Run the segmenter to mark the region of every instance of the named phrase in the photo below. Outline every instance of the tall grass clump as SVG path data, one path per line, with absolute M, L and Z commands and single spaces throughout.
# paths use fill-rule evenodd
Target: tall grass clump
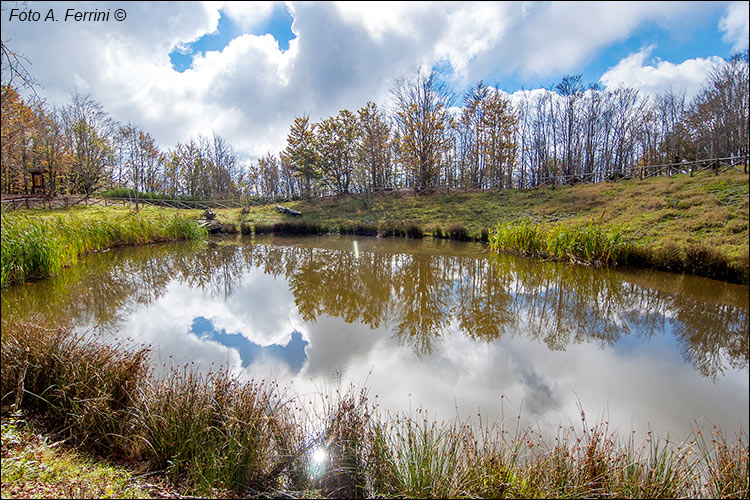
M 63 216 L 32 217 L 13 214 L 2 214 L 2 238 L 0 254 L 1 285 L 22 281 L 28 278 L 45 277 L 53 275 L 65 267 L 76 263 L 79 256 L 94 251 L 116 246 L 135 245 L 164 241 L 199 239 L 205 237 L 206 231 L 191 219 L 177 215 L 169 217 L 133 214 L 107 219 L 98 219 L 71 215 Z
M 368 458 L 368 430 L 371 426 L 375 410 L 370 403 L 365 388 L 358 392 L 352 387 L 346 392 L 336 391 L 332 397 L 323 396 L 324 404 L 319 412 L 323 415 L 317 419 L 324 425 L 319 440 L 319 445 L 325 449 L 326 457 L 323 464 L 314 464 L 318 467 L 323 466 L 322 475 L 317 481 L 322 493 L 329 498 L 362 498 L 369 497 L 368 491 L 372 491 L 368 483 L 369 469 Z
M 465 227 L 459 224 L 455 224 L 448 229 L 449 237 L 451 240 L 464 241 L 470 241 L 471 239 Z
M 500 251 L 506 251 L 519 252 L 526 255 L 533 256 L 542 256 L 544 247 L 543 243 L 544 239 L 540 226 L 534 223 L 529 219 L 524 219 L 519 223 L 515 223 L 505 220 L 499 223 L 494 231 L 489 235 L 489 242 L 492 249 Z
M 169 482 L 196 493 L 212 496 L 217 491 L 266 491 L 286 487 L 297 456 L 302 430 L 278 387 L 273 383 L 241 382 L 224 371 L 200 375 L 186 369 L 174 369 L 165 377 L 156 377 L 149 368 L 148 348 L 126 349 L 123 345 L 103 342 L 93 335 L 78 334 L 68 328 L 50 329 L 34 324 L 3 321 L 1 378 L 3 415 L 20 410 L 41 416 L 47 428 L 97 452 L 142 463 L 153 471 L 164 471 Z
M 147 348 L 130 351 L 117 344 L 95 342 L 87 335 L 74 335 L 64 328 L 49 329 L 34 323 L 9 324 L 5 319 L 2 324 L 1 381 L 3 410 L 11 407 L 17 410 L 25 409 L 43 415 L 48 425 L 57 430 L 65 429 L 68 436 L 99 451 L 122 451 L 128 448 L 122 437 L 129 433 L 128 424 L 136 390 L 142 384 L 147 373 Z
M 651 268 L 663 271 L 679 273 L 684 272 L 695 275 L 741 284 L 748 284 L 750 280 L 750 260 L 746 249 L 744 255 L 732 260 L 714 248 L 701 244 L 692 244 L 685 247 L 681 247 L 673 243 L 669 243 L 660 247 L 651 249 L 640 246 L 628 245 L 623 249 L 619 263 L 644 268 Z
M 348 234 L 360 236 L 377 236 L 378 232 L 378 228 L 376 224 L 360 223 L 354 223 L 350 224 L 341 224 L 339 227 L 339 234 Z
M 500 222 L 495 230 L 487 236 L 491 247 L 496 250 L 518 252 L 525 255 L 599 265 L 607 265 L 616 264 L 623 254 L 626 245 L 623 228 L 619 227 L 605 228 L 591 221 L 585 223 L 571 225 L 561 224 L 548 227 L 534 223 L 529 218 L 517 223 L 506 221 Z
M 253 233 L 257 235 L 265 234 L 269 234 L 272 233 L 273 226 L 274 225 L 270 224 L 257 223 L 253 225 Z
M 704 472 L 702 476 L 708 496 L 714 498 L 747 498 L 750 490 L 750 450 L 747 445 L 748 437 L 743 430 L 735 441 L 730 442 L 721 429 L 714 427 L 710 436 L 710 445 L 701 429 L 696 429 L 694 442 L 697 449 Z
M 281 474 L 295 454 L 297 424 L 285 403 L 278 397 L 276 386 L 253 382 L 240 382 L 225 371 L 200 375 L 190 371 L 186 365 L 182 370 L 173 369 L 165 379 L 150 378 L 139 389 L 139 396 L 133 412 L 134 433 L 139 441 L 138 455 L 149 461 L 155 470 L 165 470 L 169 479 L 175 484 L 184 479 L 195 492 L 211 493 L 215 489 L 226 491 L 266 491 L 283 486 Z
M 400 237 L 416 239 L 420 239 L 424 237 L 424 231 L 418 224 L 411 222 L 406 224 L 402 223 L 394 224 L 382 224 L 378 226 L 377 235 L 379 237 Z
M 468 495 L 471 486 L 467 482 L 469 467 L 463 456 L 465 440 L 464 429 L 454 423 L 445 424 L 418 417 L 399 416 L 390 421 L 380 424 L 380 428 L 375 431 L 375 442 L 373 459 L 376 463 L 372 470 L 377 471 L 378 477 L 372 482 L 381 489 L 375 494 L 393 497 L 422 498 L 455 498 Z

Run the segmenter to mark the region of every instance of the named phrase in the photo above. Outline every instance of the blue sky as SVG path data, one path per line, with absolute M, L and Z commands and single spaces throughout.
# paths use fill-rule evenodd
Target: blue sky
M 306 113 L 317 122 L 345 108 L 355 111 L 371 100 L 387 108 L 395 80 L 420 66 L 445 68 L 449 82 L 458 94 L 481 79 L 509 93 L 553 87 L 565 75 L 582 74 L 584 83 L 597 82 L 604 87 L 633 86 L 647 97 L 670 88 L 695 96 L 708 73 L 724 58 L 748 47 L 748 1 L 723 2 L 205 2 L 28 2 L 3 2 L 2 33 L 9 46 L 29 59 L 31 73 L 40 83 L 39 93 L 50 106 L 65 104 L 74 91 L 91 94 L 116 121 L 135 123 L 153 135 L 164 150 L 198 135 L 222 134 L 246 161 L 281 150 L 293 118 Z M 42 11 L 72 9 L 126 10 L 127 16 L 123 22 L 19 22 L 8 18 L 9 7 Z
M 213 32 L 202 36 L 195 41 L 185 45 L 186 51 L 175 48 L 169 55 L 173 68 L 179 72 L 183 72 L 191 66 L 194 55 L 199 54 L 203 55 L 208 51 L 220 51 L 225 47 L 236 37 L 242 34 L 246 31 L 227 15 L 222 15 L 219 19 L 217 29 Z M 289 47 L 289 41 L 295 37 L 292 28 L 293 19 L 289 11 L 283 3 L 274 4 L 270 17 L 248 31 L 255 35 L 271 34 L 276 40 L 281 51 L 286 51 Z
M 677 62 L 682 62 L 690 58 L 717 56 L 728 58 L 734 53 L 732 43 L 724 40 L 716 28 L 725 10 L 720 2 L 711 2 L 699 21 L 694 19 L 678 25 L 654 21 L 646 21 L 621 42 L 604 47 L 597 56 L 585 65 L 573 70 L 573 74 L 582 73 L 584 82 L 591 83 L 597 82 L 605 72 L 624 58 L 647 47 L 652 47 L 650 54 L 651 58 Z M 288 50 L 290 40 L 296 38 L 291 28 L 294 19 L 287 6 L 280 2 L 274 5 L 269 17 L 261 23 L 249 30 L 244 30 L 227 15 L 222 13 L 215 31 L 186 44 L 187 52 L 176 48 L 169 54 L 173 69 L 182 73 L 191 66 L 194 55 L 204 55 L 208 51 L 221 51 L 236 37 L 246 32 L 256 35 L 270 34 L 274 37 L 282 51 Z M 525 77 L 521 75 L 494 70 L 481 78 L 487 83 L 494 84 L 511 93 L 517 90 L 547 87 L 558 81 L 553 75 Z M 439 62 L 434 66 L 450 71 L 450 63 Z

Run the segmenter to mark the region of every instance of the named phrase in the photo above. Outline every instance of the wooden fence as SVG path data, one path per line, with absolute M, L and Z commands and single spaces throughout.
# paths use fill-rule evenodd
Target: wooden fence
M 748 174 L 747 156 L 740 156 L 654 165 L 638 167 L 622 173 L 608 173 L 596 172 L 579 175 L 562 175 L 533 178 L 529 180 L 533 188 L 545 186 L 568 185 L 632 179 L 645 179 L 658 176 L 671 176 L 681 174 L 694 175 L 703 172 L 709 172 L 717 175 L 732 170 Z M 2 210 L 14 210 L 20 208 L 59 208 L 79 205 L 92 206 L 131 206 L 137 201 L 133 198 L 91 197 L 82 195 L 60 196 L 52 198 L 38 195 L 18 195 L 0 199 Z M 181 209 L 193 209 L 222 208 L 227 209 L 274 203 L 291 200 L 269 199 L 224 200 L 191 200 L 138 198 L 138 204 Z M 392 187 L 374 191 L 393 191 Z
M 2 199 L 2 210 L 12 210 L 22 208 L 30 209 L 61 208 L 80 205 L 87 206 L 125 206 L 132 207 L 136 202 L 135 198 L 83 196 L 62 196 L 53 198 L 37 195 L 23 196 L 19 195 Z M 197 200 L 159 199 L 138 198 L 137 204 L 180 209 L 197 209 L 204 210 L 208 208 L 240 208 L 252 205 L 272 204 L 271 200 Z
M 581 175 L 562 175 L 537 178 L 535 187 L 559 185 L 569 185 L 588 182 L 590 183 L 631 179 L 637 179 L 641 180 L 658 176 L 671 176 L 681 174 L 694 175 L 701 172 L 710 172 L 716 175 L 732 170 L 744 173 L 748 173 L 747 156 L 741 156 L 691 161 L 635 167 L 629 171 L 612 173 L 594 172 Z

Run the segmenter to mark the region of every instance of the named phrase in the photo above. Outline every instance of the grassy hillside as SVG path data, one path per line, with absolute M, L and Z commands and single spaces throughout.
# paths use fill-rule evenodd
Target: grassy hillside
M 617 227 L 628 244 L 647 253 L 669 257 L 690 250 L 700 258 L 706 249 L 727 262 L 747 280 L 749 199 L 748 174 L 726 173 L 719 176 L 705 173 L 694 177 L 682 176 L 550 188 L 480 192 L 455 191 L 419 196 L 410 191 L 398 191 L 370 196 L 348 195 L 283 203 L 287 207 L 303 212 L 299 218 L 277 213 L 274 204 L 238 209 L 217 209 L 216 213 L 220 221 L 250 228 L 291 221 L 318 227 L 327 232 L 364 226 L 371 232 L 379 228 L 419 228 L 414 234 L 448 233 L 451 229 L 464 228 L 470 237 L 479 238 L 482 230 L 495 229 L 501 221 L 517 223 L 530 221 L 544 225 L 548 231 L 561 225 L 574 226 L 592 221 L 606 229 Z M 79 217 L 99 218 L 128 213 L 127 208 L 78 207 L 53 213 L 70 212 Z M 670 270 L 670 265 L 656 265 L 656 259 L 648 258 L 629 259 L 633 264 Z M 178 210 L 146 207 L 141 214 L 170 216 Z M 47 216 L 51 213 L 43 210 L 21 210 L 21 214 Z M 202 210 L 181 210 L 181 214 L 194 218 L 201 217 Z M 676 270 L 691 271 L 691 266 L 677 266 Z
M 389 193 L 375 196 L 351 195 L 288 203 L 284 205 L 302 212 L 301 220 L 334 229 L 359 224 L 386 226 L 417 224 L 426 234 L 439 227 L 445 230 L 456 225 L 462 225 L 471 236 L 478 237 L 482 229 L 495 227 L 502 220 L 519 222 L 528 219 L 554 227 L 559 224 L 574 225 L 592 221 L 607 227 L 621 226 L 627 243 L 650 250 L 684 248 L 697 245 L 712 248 L 738 266 L 747 267 L 749 203 L 748 175 L 739 173 L 730 173 L 717 176 L 711 174 L 625 181 L 520 191 L 510 190 L 487 192 L 454 192 L 419 196 L 409 192 Z M 244 215 L 240 210 L 220 210 L 220 217 L 239 223 L 266 224 L 293 219 L 275 212 L 273 205 L 250 208 Z

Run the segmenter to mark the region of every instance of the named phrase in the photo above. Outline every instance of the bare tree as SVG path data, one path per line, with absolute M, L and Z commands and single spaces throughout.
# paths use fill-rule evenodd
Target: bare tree
M 116 129 L 115 123 L 104 111 L 101 105 L 89 95 L 82 95 L 77 92 L 71 97 L 71 103 L 63 109 L 63 119 L 68 146 L 73 156 L 72 174 L 74 189 L 90 195 L 110 173 L 106 169 L 112 165 L 107 163 L 111 158 L 111 146 L 110 141 Z
M 437 184 L 449 141 L 445 130 L 450 126 L 451 118 L 447 111 L 451 96 L 446 86 L 439 81 L 434 70 L 427 73 L 420 68 L 410 76 L 398 79 L 392 92 L 395 102 L 395 122 L 399 133 L 395 141 L 399 160 L 409 177 L 408 183 L 416 188 L 421 189 Z

